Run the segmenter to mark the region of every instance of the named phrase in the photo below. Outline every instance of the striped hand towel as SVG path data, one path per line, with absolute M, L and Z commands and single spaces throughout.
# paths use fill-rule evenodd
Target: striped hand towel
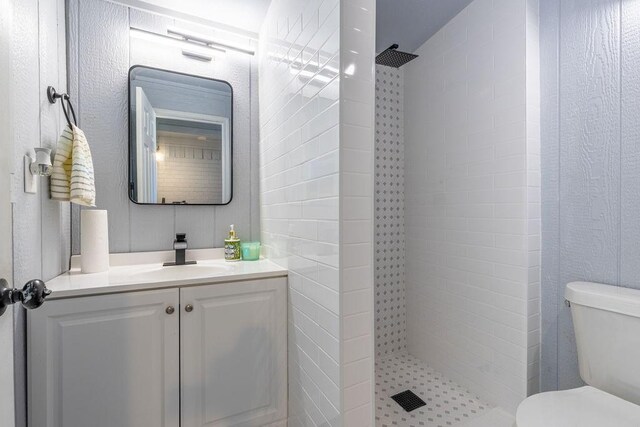
M 94 174 L 92 158 L 88 143 L 82 130 L 75 126 L 67 126 L 59 139 L 53 165 L 53 170 L 51 178 L 51 199 L 59 201 L 67 201 L 86 206 L 95 206 L 95 193 Z

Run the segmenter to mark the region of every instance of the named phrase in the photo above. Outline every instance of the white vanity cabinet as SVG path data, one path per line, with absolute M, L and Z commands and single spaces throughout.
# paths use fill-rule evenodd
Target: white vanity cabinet
M 230 426 L 265 426 L 286 418 L 287 379 L 287 354 L 286 285 L 283 279 L 241 282 L 224 286 L 216 285 L 186 288 L 181 290 L 181 407 L 181 427 Z
M 35 427 L 141 427 L 262 426 L 284 422 L 287 414 L 286 331 L 286 277 L 264 279 L 48 300 L 41 308 L 28 312 L 28 363 L 29 425 Z
M 84 427 L 147 426 L 177 427 L 179 423 L 179 313 L 167 314 L 168 307 L 179 308 L 179 289 L 154 291 L 125 293 L 48 301 L 37 310 L 28 311 L 28 327 L 29 425 L 35 427 Z

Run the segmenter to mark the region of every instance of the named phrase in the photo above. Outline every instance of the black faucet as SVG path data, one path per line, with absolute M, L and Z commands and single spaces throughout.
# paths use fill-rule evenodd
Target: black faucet
M 175 251 L 175 262 L 167 262 L 162 265 L 165 266 L 174 266 L 189 265 L 196 264 L 196 261 L 186 261 L 186 250 L 188 246 L 185 233 L 177 233 L 174 242 L 173 247 Z

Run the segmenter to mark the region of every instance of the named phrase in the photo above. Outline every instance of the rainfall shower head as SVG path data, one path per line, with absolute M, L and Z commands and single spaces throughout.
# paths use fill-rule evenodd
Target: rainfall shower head
M 402 66 L 412 60 L 418 57 L 418 55 L 400 51 L 398 51 L 398 44 L 394 44 L 376 56 L 376 64 L 398 68 Z

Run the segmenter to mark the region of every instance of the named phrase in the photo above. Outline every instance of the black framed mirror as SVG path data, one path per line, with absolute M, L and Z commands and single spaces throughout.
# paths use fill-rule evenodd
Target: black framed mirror
M 232 200 L 233 130 L 233 90 L 231 85 L 225 81 L 137 65 L 129 69 L 129 198 L 133 203 L 149 205 L 226 205 Z

